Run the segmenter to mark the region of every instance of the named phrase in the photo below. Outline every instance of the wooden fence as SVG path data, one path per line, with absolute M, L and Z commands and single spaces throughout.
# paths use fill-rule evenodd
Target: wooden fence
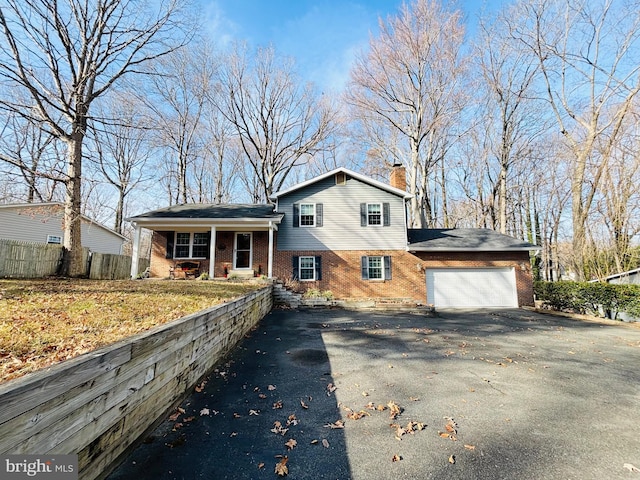
M 41 278 L 55 275 L 61 266 L 63 249 L 61 245 L 52 245 L 0 239 L 0 278 Z M 83 248 L 83 262 L 86 267 L 84 276 L 88 276 L 92 279 L 130 279 L 131 257 L 119 255 L 90 252 L 88 248 Z M 139 269 L 138 273 L 142 273 L 149 265 L 149 259 L 139 259 Z
M 132 258 L 127 256 L 111 254 L 94 253 L 91 256 L 89 278 L 94 279 L 126 279 L 130 277 Z M 150 264 L 149 259 L 139 259 L 138 269 L 138 273 L 142 273 Z

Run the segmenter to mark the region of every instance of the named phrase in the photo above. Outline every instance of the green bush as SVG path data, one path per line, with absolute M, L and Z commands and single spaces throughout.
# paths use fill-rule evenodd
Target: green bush
M 613 319 L 617 319 L 620 312 L 624 312 L 633 317 L 640 317 L 640 285 L 614 284 L 599 282 L 571 282 L 567 281 L 553 282 L 539 281 L 534 283 L 534 291 L 537 299 L 542 301 L 546 306 L 555 310 L 602 316 Z

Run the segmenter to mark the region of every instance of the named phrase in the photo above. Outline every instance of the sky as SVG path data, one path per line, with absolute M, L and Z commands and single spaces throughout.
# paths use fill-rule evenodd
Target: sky
M 273 46 L 277 53 L 294 57 L 299 73 L 306 79 L 312 81 L 322 90 L 340 91 L 347 82 L 351 64 L 356 54 L 367 47 L 371 32 L 375 35 L 380 16 L 385 19 L 390 15 L 395 15 L 399 10 L 403 0 L 201 0 L 204 27 L 216 44 L 225 45 L 235 41 L 245 41 L 251 46 Z M 468 28 L 472 31 L 479 15 L 485 7 L 494 8 L 507 0 L 460 0 L 459 4 L 465 13 L 468 23 Z

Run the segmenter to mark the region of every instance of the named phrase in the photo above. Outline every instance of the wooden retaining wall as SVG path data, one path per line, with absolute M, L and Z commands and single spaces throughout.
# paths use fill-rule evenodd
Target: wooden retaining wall
M 0 454 L 78 454 L 80 479 L 104 478 L 115 466 L 114 462 L 143 434 L 180 402 L 193 388 L 273 307 L 271 285 L 232 302 L 187 316 L 114 345 L 81 356 L 0 386 Z

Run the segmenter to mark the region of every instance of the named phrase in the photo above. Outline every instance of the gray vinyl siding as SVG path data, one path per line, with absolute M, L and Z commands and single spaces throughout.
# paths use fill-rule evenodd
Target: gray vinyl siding
M 401 197 L 350 177 L 345 185 L 336 185 L 334 175 L 318 182 L 279 198 L 278 203 L 278 212 L 286 214 L 279 228 L 277 246 L 278 250 L 404 250 L 406 246 L 406 228 L 404 206 L 404 201 Z M 293 227 L 293 205 L 301 203 L 322 204 L 323 227 Z M 390 211 L 390 226 L 360 226 L 360 203 L 389 203 Z
M 46 243 L 48 235 L 64 237 L 62 226 L 62 213 L 47 207 L 39 207 L 35 205 L 31 207 L 0 208 L 0 238 L 21 241 L 39 243 Z M 115 233 L 96 224 L 83 221 L 81 229 L 82 233 L 82 245 L 95 252 L 101 253 L 120 254 L 124 240 Z

